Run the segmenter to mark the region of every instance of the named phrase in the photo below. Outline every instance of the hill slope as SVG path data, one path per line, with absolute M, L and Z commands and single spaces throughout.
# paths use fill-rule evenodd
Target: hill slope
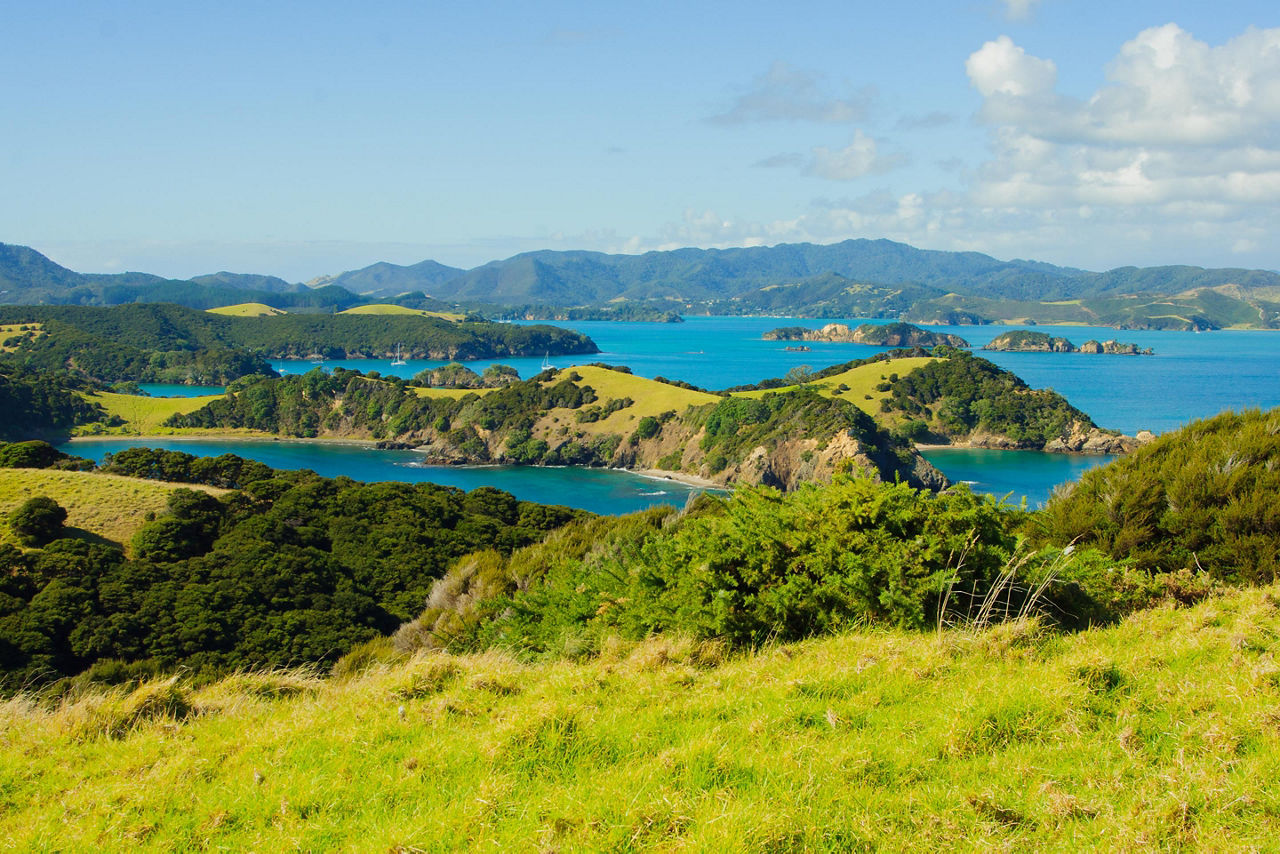
M 1111 629 L 1061 637 L 1021 625 L 924 635 L 887 630 L 804 642 L 728 659 L 716 646 L 663 638 L 617 646 L 596 660 L 529 666 L 499 655 L 419 657 L 328 682 L 291 672 L 236 676 L 197 691 L 180 684 L 152 684 L 133 694 L 88 694 L 49 710 L 25 698 L 0 705 L 0 776 L 7 781 L 0 835 L 26 850 L 360 849 L 365 850 L 847 850 L 1269 849 L 1280 830 L 1280 735 L 1275 638 L 1280 635 L 1280 588 L 1223 595 L 1190 609 L 1146 611 Z

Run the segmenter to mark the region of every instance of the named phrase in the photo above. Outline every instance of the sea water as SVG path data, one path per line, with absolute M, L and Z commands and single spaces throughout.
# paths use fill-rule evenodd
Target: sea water
M 1243 331 L 1189 332 L 1132 330 L 1074 326 L 1040 326 L 1035 329 L 1080 344 L 1089 339 L 1114 339 L 1153 349 L 1155 356 L 985 352 L 977 349 L 1014 326 L 924 327 L 958 335 L 970 342 L 976 353 L 1017 374 L 1033 388 L 1052 387 L 1103 427 L 1133 434 L 1143 429 L 1161 433 L 1225 410 L 1280 406 L 1280 333 Z M 816 370 L 887 350 L 870 345 L 809 343 L 810 351 L 787 351 L 783 342 L 763 340 L 763 333 L 780 326 L 819 327 L 827 323 L 890 322 L 885 320 L 694 316 L 679 324 L 594 321 L 557 323 L 590 336 L 602 350 L 601 354 L 486 360 L 466 363 L 478 373 L 494 362 L 513 366 L 526 379 L 549 365 L 560 368 L 592 362 L 629 366 L 639 377 L 665 376 L 712 390 L 783 376 L 790 368 L 806 365 Z M 925 455 L 954 481 L 971 481 L 975 489 L 1035 505 L 1045 500 L 1056 485 L 1071 480 L 1105 458 L 1053 454 L 946 449 Z M 572 503 L 577 478 L 627 478 L 627 474 L 596 470 L 487 468 L 428 470 L 422 480 L 464 476 L 469 484 L 498 486 L 534 500 Z M 411 360 L 404 366 L 392 366 L 388 360 L 328 360 L 326 368 L 337 366 L 410 378 L 422 370 L 446 364 L 438 360 Z M 316 368 L 310 361 L 276 361 L 272 366 L 285 373 L 303 373 Z M 603 507 L 632 507 L 636 494 L 614 505 L 608 497 L 593 498 L 601 512 L 624 512 Z M 393 463 L 379 475 L 398 480 L 403 468 Z

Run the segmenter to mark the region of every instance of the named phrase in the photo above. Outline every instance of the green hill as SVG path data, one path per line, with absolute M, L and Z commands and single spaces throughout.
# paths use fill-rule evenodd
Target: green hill
M 1280 703 L 1274 645 L 1280 630 L 1280 590 L 1273 587 L 1215 597 L 1191 609 L 1146 611 L 1113 628 L 1063 637 L 1023 624 L 925 634 L 884 630 L 775 646 L 733 657 L 716 645 L 668 637 L 615 645 L 595 660 L 526 665 L 502 654 L 417 656 L 326 681 L 293 670 L 242 674 L 205 687 L 154 681 L 137 690 L 91 691 L 49 704 L 23 697 L 0 705 L 0 776 L 7 781 L 0 835 L 22 850 L 537 850 L 1128 850 L 1268 850 L 1280 829 L 1280 754 L 1274 708 Z

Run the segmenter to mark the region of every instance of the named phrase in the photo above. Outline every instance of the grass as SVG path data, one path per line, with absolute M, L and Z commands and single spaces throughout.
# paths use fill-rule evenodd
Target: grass
M 656 417 L 667 411 L 682 412 L 690 406 L 700 406 L 721 401 L 719 396 L 658 382 L 654 380 L 596 366 L 575 366 L 557 372 L 554 382 L 561 381 L 574 371 L 583 378 L 576 385 L 592 387 L 598 399 L 594 405 L 602 405 L 612 399 L 632 398 L 633 405 L 618 411 L 599 421 L 580 424 L 574 420 L 575 411 L 566 409 L 553 409 L 554 416 L 582 431 L 593 435 L 605 433 L 626 434 L 634 430 L 639 420 L 646 416 Z
M 189 430 L 162 427 L 163 422 L 176 413 L 188 413 L 196 410 L 214 400 L 220 399 L 222 395 L 165 398 L 120 394 L 107 392 L 84 395 L 87 399 L 103 406 L 108 415 L 117 415 L 127 423 L 117 431 L 128 434 L 149 435 L 193 432 Z
M 418 397 L 427 398 L 445 398 L 458 399 L 470 394 L 484 395 L 496 389 L 490 388 L 477 388 L 473 389 L 461 388 L 434 388 L 413 387 L 413 391 Z
M 457 657 L 426 655 L 325 682 L 309 674 L 245 674 L 197 690 L 172 681 L 73 697 L 51 707 L 25 696 L 0 704 L 0 838 L 20 850 L 711 850 L 718 851 L 1271 849 L 1280 833 L 1280 634 L 1280 588 L 1226 594 L 1188 610 L 1159 609 L 1136 615 L 1118 627 L 1063 637 L 1027 623 L 923 635 L 890 631 L 842 635 L 728 658 L 717 645 L 660 636 L 639 644 L 618 643 L 596 660 L 525 665 L 499 653 Z
M 464 318 L 462 314 L 421 310 L 393 304 L 370 304 L 350 308 L 340 312 L 340 314 L 405 315 L 412 315 L 437 318 L 453 321 L 460 321 Z
M 128 543 L 149 512 L 160 513 L 164 510 L 169 494 L 180 485 L 92 472 L 24 469 L 0 469 L 0 516 L 6 517 L 15 508 L 30 498 L 43 495 L 52 498 L 68 511 L 66 526 L 122 545 Z M 223 494 L 226 490 L 200 486 L 186 486 L 216 495 Z M 14 542 L 6 526 L 3 541 Z
M 863 365 L 810 384 L 824 397 L 838 396 L 855 404 L 865 412 L 877 418 L 880 414 L 879 401 L 889 396 L 888 391 L 877 391 L 875 387 L 892 373 L 904 376 L 917 368 L 935 360 L 931 357 L 913 357 Z M 798 386 L 790 386 L 776 389 L 736 392 L 734 396 L 760 398 L 770 393 L 794 390 Z M 840 385 L 848 385 L 848 390 L 839 390 Z
M 260 303 L 243 303 L 234 305 L 208 309 L 207 312 L 221 315 L 239 317 L 252 317 L 275 316 L 287 314 L 285 310 L 273 307 Z
M 17 348 L 4 346 L 4 341 L 11 337 L 24 334 L 28 331 L 34 331 L 34 339 L 47 334 L 40 323 L 21 323 L 19 324 L 0 324 L 0 353 L 14 352 Z M 23 327 L 28 327 L 24 331 Z

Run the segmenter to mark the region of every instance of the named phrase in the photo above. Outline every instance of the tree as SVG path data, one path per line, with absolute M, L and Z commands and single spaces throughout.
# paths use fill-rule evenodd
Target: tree
M 44 496 L 37 496 L 26 501 L 9 515 L 9 525 L 15 535 L 24 545 L 40 547 L 63 535 L 67 511 L 51 498 Z

